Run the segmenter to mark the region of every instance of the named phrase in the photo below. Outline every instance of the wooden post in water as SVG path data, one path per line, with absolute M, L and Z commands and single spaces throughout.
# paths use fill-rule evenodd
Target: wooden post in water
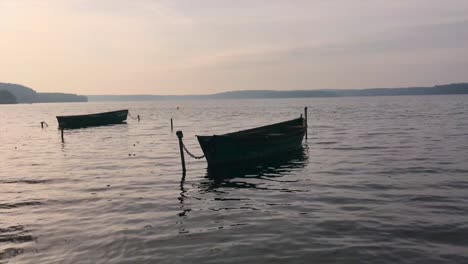
M 63 144 L 64 141 L 64 131 L 63 127 L 60 128 L 61 132 L 61 138 Z
M 304 112 L 305 119 L 305 123 L 306 133 L 305 135 L 307 140 L 308 138 L 308 126 L 307 113 L 308 107 L 305 107 L 304 110 L 305 114 Z
M 138 122 L 140 122 L 140 115 L 137 115 Z
M 181 159 L 183 174 L 184 176 L 186 173 L 185 160 L 184 156 L 183 147 L 183 140 L 182 142 L 183 135 L 182 131 L 177 131 L 176 134 L 179 140 L 179 147 L 180 151 Z
M 42 120 L 41 125 L 42 130 L 44 127 L 44 122 Z
M 171 125 L 171 132 L 173 132 L 173 119 L 172 118 L 170 119 Z

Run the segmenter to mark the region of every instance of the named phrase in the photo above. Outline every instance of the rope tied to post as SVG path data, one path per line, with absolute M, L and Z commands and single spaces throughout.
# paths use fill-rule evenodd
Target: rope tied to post
M 130 113 L 131 112 L 128 112 L 128 116 L 134 120 L 136 120 L 140 121 L 140 117 L 138 114 L 137 117 L 133 117 Z
M 182 170 L 183 175 L 185 176 L 186 171 L 185 162 L 184 151 L 187 152 L 188 155 L 195 159 L 200 159 L 204 157 L 204 155 L 200 156 L 193 155 L 189 150 L 188 152 L 188 150 L 183 142 L 182 137 L 183 139 L 183 132 L 179 130 L 179 131 L 176 132 L 177 138 L 178 136 L 180 154 L 181 158 Z
M 195 159 L 201 159 L 205 157 L 205 155 L 197 156 L 191 153 L 187 148 L 183 142 L 182 143 L 183 148 L 188 155 Z

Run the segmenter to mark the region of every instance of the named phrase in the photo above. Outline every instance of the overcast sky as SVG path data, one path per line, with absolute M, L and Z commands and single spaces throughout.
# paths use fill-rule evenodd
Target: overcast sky
M 468 81 L 468 0 L 298 0 L 294 1 L 258 0 L 8 0 L 0 0 L 0 82 L 20 83 L 42 92 L 57 91 L 84 94 L 201 94 L 232 90 L 263 89 L 291 90 L 297 89 L 400 87 L 429 85 Z

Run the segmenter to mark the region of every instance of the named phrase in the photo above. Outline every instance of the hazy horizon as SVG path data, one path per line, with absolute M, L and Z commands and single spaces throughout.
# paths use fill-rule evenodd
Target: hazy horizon
M 376 87 L 356 88 L 358 87 L 352 88 L 328 88 L 306 89 L 298 89 L 294 90 L 290 89 L 281 89 L 283 90 L 277 89 L 276 90 L 270 89 L 260 89 L 238 90 L 229 90 L 210 93 L 200 93 L 196 94 L 194 93 L 188 94 L 190 93 L 184 94 L 142 94 L 138 93 L 120 94 L 98 94 L 100 93 L 92 94 L 81 94 L 87 96 L 205 96 L 226 93 L 251 92 L 260 91 L 283 92 L 306 91 L 311 91 L 315 90 L 320 91 L 345 91 L 343 90 L 351 91 L 379 89 L 395 89 L 418 88 L 430 88 L 438 86 L 444 86 L 456 84 L 457 83 L 451 84 L 436 84 L 428 86 L 419 86 L 397 87 Z
M 0 82 L 5 82 L 22 84 L 41 92 L 59 92 L 89 95 L 105 94 L 192 95 L 244 90 L 284 90 L 351 89 L 430 86 L 441 84 L 468 82 L 468 46 L 468 2 L 460 0 L 440 1 L 433 0 L 391 1 L 275 1 L 221 1 L 143 0 L 139 1 L 121 0 L 66 0 L 0 0 L 0 32 L 4 41 L 0 42 Z

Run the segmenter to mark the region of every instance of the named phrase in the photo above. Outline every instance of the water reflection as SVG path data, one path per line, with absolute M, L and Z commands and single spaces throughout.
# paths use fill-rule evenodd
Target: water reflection
M 191 209 L 186 209 L 184 206 L 184 201 L 187 197 L 186 193 L 187 191 L 184 186 L 186 174 L 184 172 L 183 174 L 180 183 L 180 195 L 178 198 L 180 204 L 180 208 L 183 210 L 178 214 L 181 218 L 182 217 L 186 216 L 186 213 L 191 211 Z
M 23 227 L 25 226 L 19 225 L 15 226 L 11 226 L 4 228 L 0 226 L 0 245 L 2 245 L 0 248 L 0 263 L 3 263 L 3 261 L 7 261 L 25 252 L 21 245 L 24 243 L 33 242 L 37 238 L 31 235 L 30 235 L 28 230 Z
M 245 181 L 254 178 L 271 181 L 284 182 L 288 182 L 288 179 L 278 179 L 289 174 L 295 170 L 303 168 L 306 166 L 308 158 L 307 153 L 307 145 L 299 149 L 277 156 L 272 157 L 259 163 L 241 164 L 243 165 L 217 167 L 213 168 L 208 168 L 206 174 L 207 181 L 202 182 L 202 189 L 209 191 L 216 191 L 216 189 L 220 187 L 227 188 L 250 188 L 265 189 L 257 184 Z
M 187 226 L 187 222 L 193 212 L 199 215 L 204 211 L 209 211 L 211 215 L 213 211 L 236 210 L 243 210 L 256 211 L 261 210 L 251 203 L 250 197 L 246 197 L 235 191 L 243 188 L 247 188 L 254 191 L 259 190 L 264 190 L 278 192 L 304 192 L 305 190 L 294 188 L 295 184 L 289 184 L 300 180 L 292 174 L 301 173 L 308 162 L 308 152 L 307 145 L 298 149 L 278 156 L 272 157 L 260 163 L 244 164 L 241 166 L 231 166 L 211 168 L 207 169 L 205 176 L 197 186 L 197 194 L 191 195 L 186 186 L 186 178 L 183 174 L 179 186 L 179 208 L 177 224 L 179 225 L 179 233 L 184 234 L 192 232 Z M 224 228 L 223 224 L 215 221 L 213 224 L 219 228 Z M 236 223 L 233 225 L 243 225 L 246 223 Z M 211 224 L 209 228 L 213 228 Z

